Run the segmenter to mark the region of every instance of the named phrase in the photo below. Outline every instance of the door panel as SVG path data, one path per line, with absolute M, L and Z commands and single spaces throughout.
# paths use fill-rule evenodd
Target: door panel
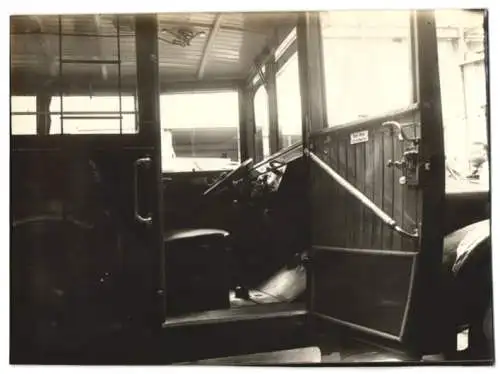
M 397 340 L 403 333 L 416 263 L 418 241 L 400 235 L 381 221 L 375 214 L 349 193 L 319 167 L 311 166 L 313 262 L 312 281 L 314 285 L 314 299 L 312 304 L 314 312 L 332 318 L 336 322 Z M 416 133 L 418 126 L 418 109 L 413 108 L 399 113 L 365 122 L 334 128 L 312 136 L 313 152 L 396 221 L 407 231 L 413 232 L 421 221 L 417 208 L 420 203 L 421 195 L 418 189 L 400 184 L 401 170 L 387 166 L 388 160 L 401 160 L 404 149 L 411 144 L 400 140 L 392 127 L 381 126 L 384 121 L 397 120 L 407 134 Z M 365 142 L 352 144 L 350 135 L 365 131 L 368 135 Z
M 405 133 L 415 132 L 417 128 L 417 109 L 411 109 L 398 115 L 375 120 L 368 123 L 331 129 L 330 131 L 315 135 L 311 139 L 315 153 L 341 176 L 367 196 L 408 231 L 415 230 L 420 219 L 417 212 L 420 194 L 418 189 L 405 187 L 398 182 L 402 175 L 400 170 L 385 166 L 389 160 L 401 160 L 403 149 L 409 146 L 408 142 L 399 140 L 392 128 L 382 127 L 382 123 L 391 120 L 396 120 L 403 126 Z M 320 169 L 312 168 L 313 216 L 314 224 L 312 225 L 314 245 L 320 245 L 364 249 L 377 249 L 413 251 L 418 247 L 414 240 L 404 238 L 387 226 L 382 224 L 379 218 Z M 351 134 L 366 131 L 369 139 L 364 143 L 350 144 Z
M 329 247 L 315 247 L 315 254 L 314 281 L 316 285 L 315 290 L 315 312 L 327 316 L 339 324 L 351 327 L 357 327 L 362 330 L 393 339 L 399 338 L 403 333 L 402 329 L 410 300 L 411 287 L 408 279 L 413 277 L 416 256 L 412 253 L 369 250 L 352 251 L 345 248 Z
M 44 144 L 43 138 L 15 139 L 12 154 L 12 200 L 11 214 L 13 226 L 11 248 L 12 289 L 13 295 L 11 309 L 16 316 L 12 329 L 13 337 L 28 333 L 29 338 L 13 343 L 13 354 L 22 362 L 27 358 L 17 355 L 27 351 L 28 346 L 35 351 L 57 352 L 79 349 L 99 336 L 110 335 L 117 326 L 143 328 L 161 324 L 162 306 L 156 291 L 161 287 L 158 237 L 161 233 L 159 207 L 155 194 L 159 177 L 155 171 L 155 148 L 146 146 L 137 134 L 124 139 L 119 136 L 110 136 L 92 141 L 86 137 L 57 138 L 59 147 Z M 150 156 L 153 163 L 139 173 L 138 190 L 134 180 L 135 160 Z M 136 194 L 140 213 L 153 217 L 151 225 L 136 220 Z M 37 149 L 27 148 L 35 142 L 39 145 Z M 68 333 L 73 337 L 68 342 Z
M 311 215 L 311 256 L 309 278 L 309 304 L 312 313 L 320 319 L 332 322 L 386 341 L 392 340 L 418 354 L 440 353 L 445 339 L 441 289 L 444 194 L 444 148 L 437 55 L 436 29 L 433 11 L 415 11 L 411 17 L 411 39 L 413 88 L 412 93 L 414 103 L 408 108 L 381 116 L 321 130 L 321 123 L 309 120 L 314 114 L 310 109 L 304 117 L 303 126 L 308 146 Z

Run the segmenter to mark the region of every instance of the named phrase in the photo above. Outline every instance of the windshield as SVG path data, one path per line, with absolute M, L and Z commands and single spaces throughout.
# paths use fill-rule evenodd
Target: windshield
M 171 130 L 164 129 L 162 132 L 162 168 L 163 172 L 188 172 L 211 171 L 223 171 L 235 169 L 240 163 L 223 154 L 219 157 L 203 157 L 177 156 L 174 148 L 172 132 Z
M 238 93 L 234 91 L 216 91 L 214 92 L 193 92 L 164 94 L 160 97 L 162 138 L 162 172 L 218 171 L 234 169 L 240 162 L 239 145 L 239 108 Z

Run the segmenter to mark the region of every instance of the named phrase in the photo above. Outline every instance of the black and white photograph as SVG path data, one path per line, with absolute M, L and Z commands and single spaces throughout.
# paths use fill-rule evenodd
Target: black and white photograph
M 491 200 L 490 65 L 490 14 L 487 8 L 465 8 L 333 9 L 321 9 L 231 10 L 149 11 L 123 12 L 117 2 L 113 12 L 27 12 L 9 14 L 9 205 L 8 308 L 9 366 L 348 366 L 495 366 Z

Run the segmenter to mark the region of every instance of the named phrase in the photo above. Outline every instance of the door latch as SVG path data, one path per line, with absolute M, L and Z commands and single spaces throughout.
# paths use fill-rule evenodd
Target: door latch
M 402 185 L 406 185 L 412 187 L 417 187 L 419 184 L 419 138 L 411 138 L 403 131 L 401 124 L 395 121 L 383 122 L 382 126 L 392 126 L 398 134 L 398 139 L 404 143 L 410 143 L 403 152 L 401 160 L 397 161 L 389 160 L 386 165 L 388 167 L 395 167 L 402 171 L 402 175 L 398 181 Z

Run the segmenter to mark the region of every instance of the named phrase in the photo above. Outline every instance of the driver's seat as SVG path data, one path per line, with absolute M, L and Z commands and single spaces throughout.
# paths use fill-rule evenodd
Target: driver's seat
M 219 229 L 198 228 L 194 229 L 180 229 L 168 231 L 164 234 L 165 267 L 165 291 L 167 314 L 171 316 L 186 313 L 209 310 L 230 308 L 229 292 L 231 287 L 231 281 L 229 251 L 230 251 L 229 232 Z

